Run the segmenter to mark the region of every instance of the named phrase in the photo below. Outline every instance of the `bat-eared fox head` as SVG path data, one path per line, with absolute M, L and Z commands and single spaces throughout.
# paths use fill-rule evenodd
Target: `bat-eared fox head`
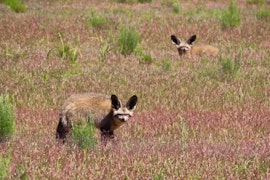
M 122 122 L 126 122 L 127 121 L 132 117 L 133 113 L 133 111 L 136 107 L 137 101 L 138 99 L 136 95 L 134 95 L 123 105 L 121 101 L 120 101 L 116 95 L 111 95 L 112 108 L 113 112 L 114 118 Z
M 196 40 L 196 35 L 191 36 L 187 41 L 182 41 L 178 39 L 175 35 L 171 35 L 171 39 L 173 44 L 176 45 L 177 49 L 178 49 L 179 55 L 183 55 L 189 51 L 191 50 L 192 43 Z

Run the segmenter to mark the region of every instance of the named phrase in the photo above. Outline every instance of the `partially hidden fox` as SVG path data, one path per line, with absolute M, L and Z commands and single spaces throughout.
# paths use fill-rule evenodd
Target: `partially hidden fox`
M 173 44 L 177 46 L 178 52 L 180 56 L 188 55 L 188 57 L 199 56 L 208 56 L 217 57 L 219 53 L 219 49 L 210 45 L 193 45 L 193 43 L 196 39 L 196 35 L 191 36 L 187 41 L 182 41 L 175 36 L 176 35 L 171 35 L 171 39 Z
M 67 135 L 71 133 L 73 125 L 83 123 L 94 123 L 95 127 L 100 130 L 102 139 L 115 139 L 114 131 L 121 126 L 130 119 L 133 115 L 133 110 L 135 109 L 138 99 L 136 95 L 134 95 L 124 104 L 120 101 L 116 95 L 111 95 L 111 97 L 102 94 L 92 93 L 87 93 L 85 94 L 81 94 L 73 95 L 64 102 L 60 113 L 60 117 L 56 132 L 56 139 L 62 139 L 64 143 Z

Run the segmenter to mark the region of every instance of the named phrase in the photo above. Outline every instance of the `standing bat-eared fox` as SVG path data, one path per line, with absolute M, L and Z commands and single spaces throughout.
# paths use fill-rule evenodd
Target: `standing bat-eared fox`
M 196 35 L 191 36 L 187 41 L 182 41 L 178 39 L 175 35 L 171 35 L 171 39 L 173 44 L 177 47 L 179 55 L 182 56 L 187 55 L 190 57 L 195 55 L 196 56 L 210 56 L 214 57 L 218 56 L 219 52 L 219 49 L 215 47 L 208 45 L 192 45 L 192 44 L 196 39 Z
M 56 138 L 61 139 L 65 141 L 67 135 L 71 133 L 73 125 L 83 123 L 94 123 L 95 127 L 100 130 L 102 139 L 115 139 L 114 130 L 118 128 L 130 119 L 136 106 L 138 98 L 134 95 L 124 104 L 120 101 L 116 95 L 111 95 L 111 98 L 105 95 L 101 94 L 91 93 L 81 94 L 73 95 L 65 101 L 63 105 L 60 113 L 60 117 L 56 132 Z

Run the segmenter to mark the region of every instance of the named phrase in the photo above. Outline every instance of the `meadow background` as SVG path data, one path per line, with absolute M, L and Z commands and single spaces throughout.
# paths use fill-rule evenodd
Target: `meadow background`
M 16 107 L 16 130 L 10 139 L 0 144 L 0 175 L 2 179 L 270 179 L 270 25 L 269 0 L 239 0 L 231 10 L 235 13 L 232 19 L 227 20 L 230 2 L 223 0 L 209 0 L 205 1 L 189 0 L 182 1 L 172 0 L 104 0 L 84 0 L 68 1 L 52 0 L 45 1 L 35 0 L 15 1 L 15 7 L 6 0 L 0 0 L 0 94 L 9 96 Z M 63 145 L 55 140 L 55 132 L 62 102 L 73 93 L 94 92 L 117 95 L 122 99 L 126 99 L 135 93 L 140 99 L 133 118 L 116 132 L 118 139 L 117 144 L 109 144 L 105 147 L 98 143 L 91 149 L 83 149 L 71 144 Z M 216 58 L 203 57 L 190 59 L 180 56 L 170 40 L 171 33 L 185 40 L 193 34 L 198 35 L 195 44 L 210 44 L 220 49 L 220 57 Z M 121 44 L 121 33 L 126 29 L 130 30 L 138 42 L 131 51 L 125 51 Z M 95 137 L 99 139 L 98 130 Z

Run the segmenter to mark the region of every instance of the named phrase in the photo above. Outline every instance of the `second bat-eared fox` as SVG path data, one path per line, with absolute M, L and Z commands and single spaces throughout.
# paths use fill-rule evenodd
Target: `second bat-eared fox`
M 171 35 L 171 40 L 174 45 L 176 45 L 178 52 L 180 56 L 184 56 L 187 55 L 188 57 L 201 56 L 210 56 L 214 57 L 218 56 L 219 52 L 219 49 L 210 45 L 193 45 L 193 43 L 196 39 L 197 38 L 196 35 L 191 36 L 188 40 L 184 41 L 183 41 L 179 39 L 174 35 Z

